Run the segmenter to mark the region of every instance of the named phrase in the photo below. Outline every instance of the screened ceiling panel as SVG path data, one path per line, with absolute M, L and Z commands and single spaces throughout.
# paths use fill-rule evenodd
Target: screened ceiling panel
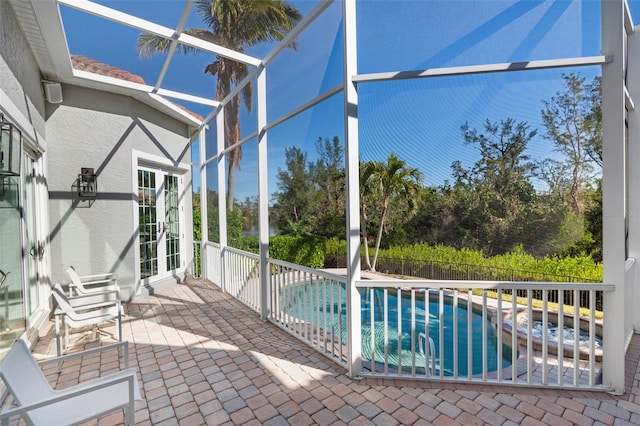
M 376 1 L 358 1 L 357 6 L 358 73 L 386 72 L 458 66 L 591 56 L 600 55 L 600 1 L 477 1 L 473 0 L 453 1 L 402 1 L 401 8 L 398 1 L 380 0 Z
M 342 83 L 343 46 L 341 13 L 343 5 L 339 2 L 334 2 L 313 22 L 307 28 L 296 40 L 297 50 L 285 49 L 267 66 L 267 105 L 269 122 L 276 119 L 332 88 Z
M 205 73 L 205 70 L 208 65 L 215 61 L 216 57 L 213 53 L 201 52 L 185 54 L 176 49 L 161 86 L 166 89 L 195 95 L 212 100 L 215 99 L 215 94 L 217 77 Z M 212 110 L 209 106 L 208 111 Z
M 179 21 L 186 3 L 184 0 L 164 0 L 160 3 L 156 0 L 92 0 L 94 2 L 123 12 L 170 28 L 175 28 Z
M 90 14 L 60 5 L 60 11 L 69 49 L 70 55 L 81 55 L 109 66 L 115 67 L 141 77 L 147 85 L 154 85 L 160 72 L 166 55 L 161 53 L 148 60 L 140 60 L 136 49 L 137 41 L 140 31 L 136 29 Z M 99 41 L 104 48 L 95 48 Z M 109 39 L 109 43 L 103 42 Z

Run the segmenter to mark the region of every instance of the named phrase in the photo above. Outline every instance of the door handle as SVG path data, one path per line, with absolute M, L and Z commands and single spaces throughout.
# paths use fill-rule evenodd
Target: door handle
M 38 260 L 41 261 L 43 260 L 44 252 L 45 254 L 45 246 L 43 242 L 39 241 L 38 244 L 37 252 L 38 254 Z
M 29 252 L 30 256 L 35 259 L 37 254 L 39 262 L 43 260 L 44 253 L 45 251 L 44 244 L 40 241 L 38 241 L 36 245 L 32 246 Z

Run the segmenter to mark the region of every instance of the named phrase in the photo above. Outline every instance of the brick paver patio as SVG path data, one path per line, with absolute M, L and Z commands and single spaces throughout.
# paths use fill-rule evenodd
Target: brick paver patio
M 129 341 L 130 364 L 137 368 L 144 401 L 136 403 L 136 419 L 138 425 L 285 425 L 394 424 L 531 425 L 597 425 L 601 424 L 640 425 L 640 373 L 637 366 L 640 353 L 640 336 L 634 336 L 627 357 L 627 393 L 622 397 L 600 392 L 584 392 L 436 383 L 432 384 L 389 380 L 353 380 L 346 375 L 346 371 L 272 324 L 261 321 L 257 315 L 205 280 L 195 280 L 137 299 L 125 307 L 127 315 L 123 322 L 124 339 Z M 48 376 L 56 387 L 67 386 L 118 368 L 113 356 L 108 355 L 100 360 L 90 359 L 64 366 L 61 375 L 50 371 Z M 55 337 L 51 333 L 41 339 L 33 352 L 40 358 L 55 354 Z M 107 425 L 122 424 L 123 416 L 119 411 L 92 424 Z M 82 343 L 86 335 L 78 334 L 74 351 L 100 343 Z M 111 343 L 112 336 L 103 336 L 102 344 Z

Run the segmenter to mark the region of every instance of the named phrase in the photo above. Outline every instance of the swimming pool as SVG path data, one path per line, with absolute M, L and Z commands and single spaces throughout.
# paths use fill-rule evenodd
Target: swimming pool
M 399 306 L 396 292 L 390 289 L 386 295 L 387 313 L 384 309 L 385 299 L 384 289 L 368 289 L 361 295 L 362 355 L 366 368 L 380 368 L 385 364 L 393 370 L 402 365 L 402 371 L 411 371 L 415 368 L 416 374 L 424 374 L 426 362 L 424 351 L 419 348 L 428 348 L 427 335 L 433 340 L 435 374 L 439 375 L 442 368 L 444 377 L 456 374 L 453 353 L 457 351 L 457 376 L 468 376 L 468 353 L 472 353 L 471 361 L 472 375 L 483 374 L 483 340 L 486 336 L 486 360 L 488 373 L 498 368 L 498 346 L 497 337 L 488 318 L 483 322 L 482 312 L 472 308 L 471 325 L 465 303 L 459 303 L 455 309 L 451 297 L 443 296 L 441 306 L 438 293 L 430 294 L 429 301 L 425 306 L 424 290 L 419 293 L 415 301 L 414 318 L 412 322 L 412 302 L 408 291 L 402 292 Z M 279 306 L 286 315 L 317 326 L 334 336 L 342 336 L 342 343 L 346 344 L 346 290 L 344 284 L 320 280 L 283 287 L 279 295 Z M 503 343 L 501 368 L 509 367 L 511 358 L 511 348 Z M 457 339 L 454 343 L 454 321 L 457 317 Z M 470 330 L 472 350 L 468 351 Z M 373 353 L 375 366 L 371 366 L 371 353 Z M 442 336 L 440 336 L 440 317 L 442 321 Z M 442 345 L 443 357 L 439 356 Z M 398 309 L 402 312 L 399 318 Z

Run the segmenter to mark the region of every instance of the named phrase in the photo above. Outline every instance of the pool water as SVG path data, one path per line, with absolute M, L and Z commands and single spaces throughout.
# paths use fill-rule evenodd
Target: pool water
M 400 305 L 401 313 L 400 327 L 398 327 L 398 300 L 394 290 L 387 293 L 388 318 L 386 330 L 387 338 L 385 346 L 384 293 L 383 289 L 371 289 L 361 296 L 362 316 L 362 354 L 366 365 L 370 364 L 372 351 L 377 368 L 381 368 L 386 358 L 390 369 L 395 369 L 402 365 L 402 371 L 410 371 L 415 367 L 417 374 L 424 374 L 426 361 L 419 349 L 421 345 L 428 349 L 424 336 L 427 328 L 435 347 L 435 367 L 437 376 L 442 368 L 444 376 L 454 376 L 454 342 L 453 335 L 454 309 L 451 298 L 444 297 L 443 310 L 440 314 L 437 294 L 432 294 L 426 307 L 423 293 L 415 300 L 415 332 L 412 333 L 411 306 L 410 292 L 403 292 Z M 280 305 L 286 314 L 320 326 L 335 336 L 342 335 L 342 343 L 346 343 L 346 290 L 343 284 L 320 281 L 285 287 L 280 294 Z M 457 375 L 465 377 L 468 373 L 468 334 L 470 329 L 472 336 L 472 375 L 482 374 L 483 363 L 482 344 L 484 326 L 486 328 L 488 373 L 498 368 L 497 338 L 488 317 L 483 325 L 481 311 L 472 310 L 471 324 L 469 326 L 466 306 L 460 304 L 457 308 L 457 321 L 458 337 L 457 341 L 458 363 Z M 511 358 L 511 348 L 503 343 L 502 368 L 509 367 Z M 440 315 L 443 325 L 443 335 L 442 344 L 445 356 L 440 360 Z M 372 329 L 374 336 L 373 352 L 371 341 Z M 397 334 L 400 328 L 400 339 Z M 373 309 L 373 325 L 371 319 Z

